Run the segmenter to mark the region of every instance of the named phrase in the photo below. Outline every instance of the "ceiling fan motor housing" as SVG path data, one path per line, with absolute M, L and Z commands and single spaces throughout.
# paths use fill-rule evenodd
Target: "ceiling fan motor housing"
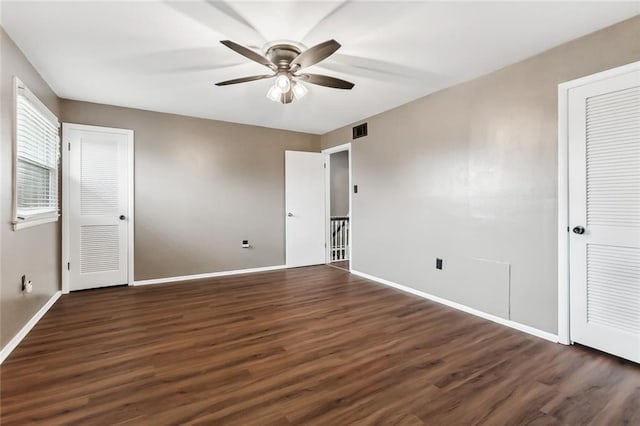
M 266 51 L 265 56 L 282 71 L 288 71 L 291 63 L 301 52 L 299 48 L 294 45 L 290 44 L 281 43 L 270 46 Z

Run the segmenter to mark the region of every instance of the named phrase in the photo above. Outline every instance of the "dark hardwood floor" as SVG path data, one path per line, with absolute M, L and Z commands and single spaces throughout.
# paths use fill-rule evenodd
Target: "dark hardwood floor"
M 319 266 L 183 283 L 131 288 L 124 287 L 85 291 L 63 296 L 1 367 L 1 424 L 117 424 L 152 425 L 189 423 L 255 425 L 317 424 L 322 425 L 367 424 L 422 425 L 487 424 L 491 425 L 554 424 L 640 424 L 640 367 L 586 348 L 561 346 L 391 289 L 326 266 Z

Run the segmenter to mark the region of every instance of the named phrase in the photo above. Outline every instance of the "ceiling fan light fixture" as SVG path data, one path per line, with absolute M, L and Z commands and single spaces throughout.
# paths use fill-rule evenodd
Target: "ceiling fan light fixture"
M 274 85 L 272 86 L 271 86 L 267 93 L 267 98 L 275 102 L 280 102 L 281 96 L 283 92 L 275 85 Z
M 280 93 L 288 93 L 291 88 L 291 82 L 290 78 L 287 74 L 283 73 L 278 75 L 275 82 L 275 86 L 282 92 Z
M 308 92 L 308 89 L 300 82 L 298 81 L 293 84 L 293 88 L 292 89 L 294 93 L 296 99 L 300 99 L 304 97 Z

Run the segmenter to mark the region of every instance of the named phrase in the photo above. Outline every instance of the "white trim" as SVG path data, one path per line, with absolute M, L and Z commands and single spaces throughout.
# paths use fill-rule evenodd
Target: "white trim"
M 570 327 L 570 311 L 569 242 L 569 185 L 568 178 L 569 166 L 568 143 L 568 90 L 598 81 L 635 71 L 640 67 L 640 61 L 632 63 L 563 83 L 558 85 L 558 230 L 558 341 L 563 344 L 571 344 Z
M 567 128 L 568 106 L 568 90 L 562 90 L 559 85 L 558 96 L 558 229 L 558 313 L 558 339 L 561 344 L 570 344 L 569 323 L 569 214 L 568 189 L 568 139 Z
M 567 90 L 571 88 L 577 87 L 596 82 L 602 80 L 607 79 L 632 72 L 637 71 L 640 66 L 640 61 L 636 61 L 631 63 L 586 76 L 565 82 L 559 84 L 559 87 Z
M 558 343 L 558 336 L 548 332 L 510 320 L 506 319 L 487 313 L 475 309 L 443 298 L 426 293 L 419 290 L 387 280 L 351 269 L 351 273 L 366 279 L 380 283 L 417 296 L 429 300 L 448 306 L 453 308 L 491 321 L 503 325 L 535 336 L 555 343 Z
M 349 232 L 348 236 L 349 240 L 349 271 L 351 271 L 351 266 L 353 263 L 353 247 L 354 243 L 353 238 L 353 198 L 353 180 L 352 173 L 353 169 L 352 164 L 352 147 L 351 143 L 348 143 L 348 147 L 349 187 Z
M 39 225 L 58 221 L 60 216 L 57 212 L 52 214 L 37 216 L 29 219 L 21 220 L 16 221 L 12 222 L 14 232 L 15 231 L 35 226 Z
M 19 216 L 17 201 L 17 173 L 18 151 L 17 146 L 18 142 L 17 127 L 18 116 L 17 109 L 19 92 L 42 114 L 44 119 L 48 121 L 59 130 L 60 124 L 57 116 L 42 103 L 16 75 L 13 78 L 12 135 L 12 219 L 11 224 L 14 231 L 52 222 L 58 221 L 59 216 L 59 211 L 57 207 L 54 209 L 47 209 L 46 211 L 21 218 Z M 56 173 L 60 170 L 61 164 L 58 163 Z M 59 149 L 62 138 L 58 137 Z M 60 199 L 60 194 L 58 194 L 58 203 Z
M 331 262 L 331 254 L 332 250 L 331 243 L 331 229 L 330 225 L 331 209 L 331 166 L 330 155 L 323 152 L 325 168 L 325 180 L 324 184 L 325 194 L 325 263 L 328 264 Z
M 349 233 L 348 237 L 349 241 L 349 269 L 351 270 L 353 255 L 353 204 L 352 197 L 353 199 L 352 156 L 352 142 L 343 144 L 320 151 L 325 155 L 326 170 L 325 175 L 325 208 L 326 222 L 325 220 L 326 260 L 327 264 L 331 263 L 331 252 L 330 243 L 331 239 L 330 232 L 330 218 L 331 214 L 330 205 L 330 155 L 339 152 L 347 151 L 348 152 L 349 196 Z
M 135 237 L 135 158 L 135 139 L 133 130 L 128 130 L 128 143 L 129 147 L 128 154 L 128 165 L 129 169 L 128 180 L 128 234 L 128 285 L 133 287 L 135 280 L 134 282 Z
M 70 274 L 67 265 L 69 261 L 69 222 L 68 217 L 69 191 L 69 150 L 67 146 L 68 140 L 65 142 L 68 125 L 67 123 L 62 123 L 61 152 L 61 165 L 62 171 L 61 176 L 62 180 L 61 185 L 61 196 L 62 200 L 61 207 L 61 217 L 62 221 L 61 228 L 62 239 L 61 244 L 61 290 L 63 294 L 68 294 L 70 289 Z
M 350 142 L 348 143 L 347 143 L 336 146 L 329 148 L 323 149 L 321 152 L 324 154 L 331 154 L 335 153 L 349 150 L 350 152 L 351 146 L 351 142 Z
M 33 328 L 38 322 L 54 304 L 62 294 L 61 291 L 56 291 L 52 296 L 21 329 L 5 346 L 0 352 L 0 363 L 1 365 L 11 353 Z
M 14 75 L 13 95 L 12 116 L 12 153 L 11 174 L 12 178 L 11 187 L 12 195 L 11 199 L 12 219 L 12 224 L 18 221 L 17 206 L 17 120 L 18 86 L 23 83 Z
M 221 277 L 234 275 L 264 272 L 286 269 L 287 265 L 275 265 L 277 266 L 272 266 L 252 268 L 237 270 L 233 270 L 209 273 L 196 274 L 192 275 L 168 277 L 163 278 L 134 281 L 132 285 L 136 286 L 151 285 L 176 282 L 197 280 L 211 278 Z
M 62 254 L 61 258 L 62 278 L 61 288 L 63 294 L 68 294 L 70 290 L 70 275 L 66 264 L 70 261 L 69 244 L 69 232 L 70 232 L 68 220 L 69 202 L 69 152 L 68 145 L 70 141 L 66 138 L 66 134 L 70 129 L 85 130 L 94 130 L 105 131 L 127 135 L 128 139 L 128 210 L 127 214 L 128 220 L 128 261 L 127 284 L 130 286 L 134 285 L 134 234 L 135 212 L 134 205 L 135 201 L 134 194 L 135 189 L 134 180 L 135 171 L 134 152 L 134 130 L 97 126 L 69 123 L 62 123 L 62 136 L 61 141 L 62 157 Z

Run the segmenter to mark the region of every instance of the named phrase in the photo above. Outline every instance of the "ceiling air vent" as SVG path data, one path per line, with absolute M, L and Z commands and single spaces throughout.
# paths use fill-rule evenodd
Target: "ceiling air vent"
M 357 126 L 353 127 L 353 139 L 355 139 L 369 135 L 368 134 L 368 132 L 367 123 L 364 123 Z

